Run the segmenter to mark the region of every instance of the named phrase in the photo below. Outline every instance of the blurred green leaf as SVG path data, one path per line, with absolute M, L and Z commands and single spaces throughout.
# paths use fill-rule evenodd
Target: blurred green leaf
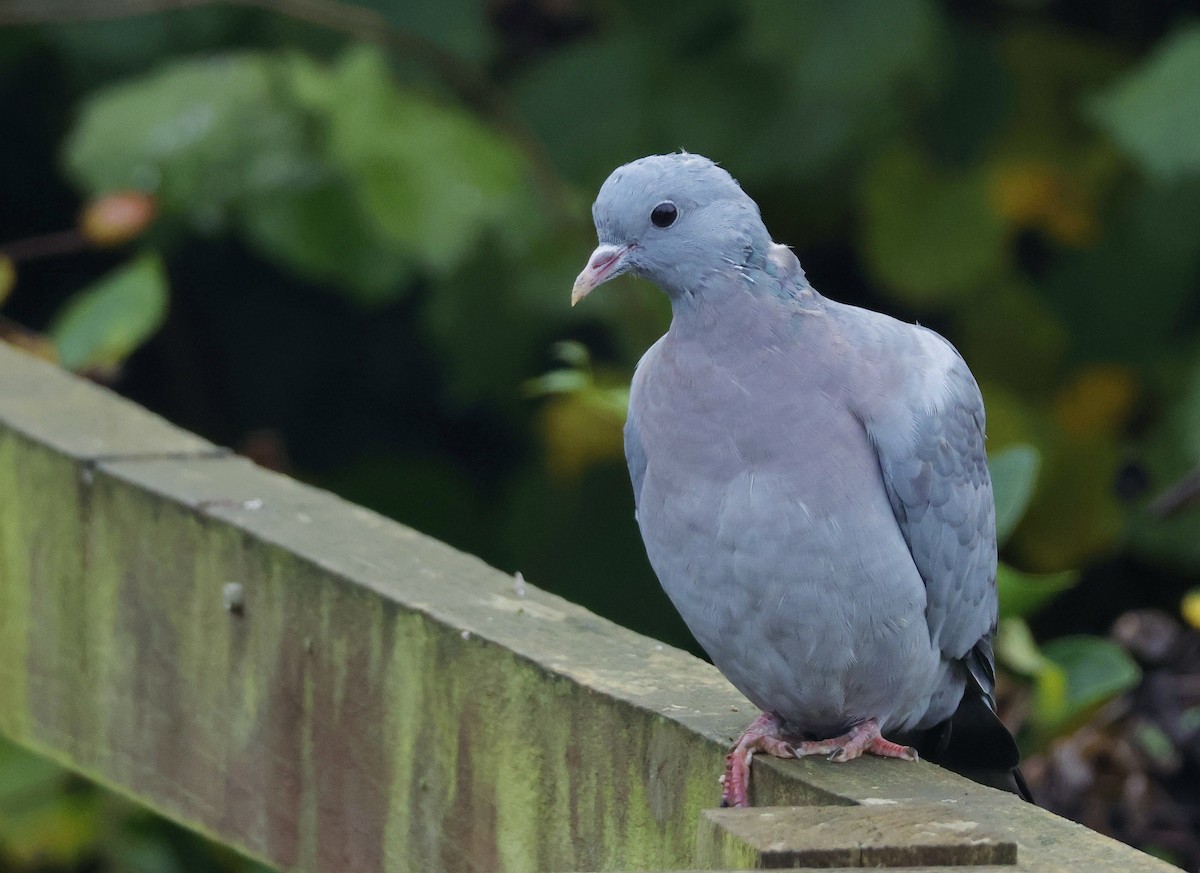
M 1001 562 L 997 569 L 997 582 L 1001 619 L 1027 616 L 1037 611 L 1057 595 L 1075 585 L 1080 577 L 1077 572 L 1071 571 L 1049 574 L 1029 574 L 1019 571 Z
M 1030 502 L 1038 480 L 1038 469 L 1043 465 L 1037 449 L 1030 445 L 1019 444 L 1005 448 L 988 459 L 988 468 L 991 472 L 991 486 L 996 496 L 996 540 L 1002 544 L 1006 542 Z
M 1042 411 L 1032 404 L 1027 394 L 1015 391 L 1001 382 L 986 381 L 980 379 L 979 383 L 984 400 L 986 415 L 987 438 L 990 459 L 998 456 L 1001 450 L 996 447 L 1020 444 L 1037 444 L 1042 426 L 1040 419 Z
M 1181 712 L 1178 723 L 1178 728 L 1181 733 L 1190 734 L 1200 729 L 1200 705 L 1195 706 L 1191 706 Z
M 594 384 L 594 377 L 591 366 L 591 355 L 586 346 L 579 342 L 569 340 L 555 343 L 551 351 L 554 357 L 567 366 L 563 369 L 554 370 L 525 382 L 526 393 L 531 396 L 575 393 L 591 389 Z
M 11 859 L 19 865 L 57 865 L 72 867 L 80 862 L 100 834 L 101 824 L 96 814 L 97 804 L 95 795 L 89 792 L 63 793 L 69 776 L 63 768 L 0 737 L 0 867 L 7 869 L 5 861 Z
M 641 153 L 670 151 L 680 148 L 706 155 L 720 155 L 723 166 L 737 169 L 737 179 L 749 186 L 778 184 L 782 179 L 802 177 L 806 164 L 821 157 L 800 142 L 790 149 L 786 143 L 771 139 L 771 127 L 788 121 L 779 117 L 783 108 L 802 111 L 781 93 L 761 91 L 762 70 L 739 55 L 725 53 L 713 58 L 713 64 L 693 57 L 677 59 L 651 51 L 649 74 L 656 110 L 645 117 L 645 146 L 640 148 Z M 758 92 L 759 99 L 747 100 L 745 95 Z
M 1033 446 L 1026 444 L 1016 444 L 996 453 L 990 458 L 988 464 L 992 479 L 996 508 L 996 534 L 998 542 L 1003 545 L 1022 516 L 1033 494 L 1040 465 L 1040 455 Z
M 786 58 L 789 73 L 803 90 L 829 100 L 887 100 L 887 91 L 902 84 L 909 85 L 931 76 L 929 61 L 939 35 L 939 9 L 932 0 L 892 0 L 883 16 L 874 0 L 844 0 L 835 4 L 817 0 L 796 0 L 782 5 L 771 0 L 751 0 L 747 4 L 749 21 L 745 36 L 747 51 L 765 61 Z M 854 64 L 846 64 L 848 54 L 858 59 Z
M 1180 30 L 1159 44 L 1143 64 L 1120 80 L 1090 104 L 1091 115 L 1147 172 L 1167 182 L 1183 175 L 1200 173 L 1200 27 L 1193 25 Z
M 331 68 L 296 54 L 237 54 L 200 61 L 179 61 L 142 78 L 108 88 L 91 97 L 66 147 L 65 158 L 74 175 L 94 194 L 126 188 L 156 191 L 166 217 L 180 217 L 203 233 L 242 223 L 252 244 L 303 276 L 346 288 L 368 302 L 390 299 L 406 288 L 415 265 L 442 271 L 453 267 L 489 228 L 521 242 L 537 223 L 525 182 L 523 158 L 503 137 L 453 104 L 442 104 L 397 85 L 381 52 L 357 46 Z
M 958 327 L 956 342 L 979 381 L 998 380 L 1021 391 L 1023 397 L 1030 398 L 1053 388 L 1053 379 L 1066 355 L 1072 337 L 1060 317 L 1048 306 L 1040 289 L 1025 281 L 1005 282 L 954 313 Z M 989 407 L 989 434 L 993 416 Z
M 1173 741 L 1159 725 L 1149 721 L 1143 721 L 1136 726 L 1133 733 L 1133 737 L 1137 745 L 1142 752 L 1152 759 L 1155 765 L 1165 771 L 1177 771 L 1182 763 L 1181 756 Z
M 0 843 L 6 856 L 15 859 L 17 864 L 32 869 L 57 868 L 76 869 L 92 851 L 102 831 L 102 820 L 98 814 L 95 797 L 69 794 L 56 794 L 40 798 L 0 818 Z
M 985 284 L 996 280 L 1007 270 L 1007 227 L 989 204 L 987 184 L 981 174 L 950 174 L 937 170 L 912 148 L 899 148 L 884 155 L 873 166 L 865 181 L 865 252 L 869 265 L 888 289 L 905 302 L 915 306 L 943 305 L 967 296 Z
M 1078 720 L 1100 704 L 1136 686 L 1141 678 L 1141 671 L 1127 653 L 1114 643 L 1099 637 L 1080 635 L 1058 638 L 1039 648 L 1024 621 L 1019 618 L 1007 618 L 1001 621 L 995 641 L 995 650 L 999 661 L 1016 672 L 1034 679 L 1035 689 L 1034 725 L 1043 742 L 1075 725 Z
M 183 873 L 187 869 L 176 856 L 175 852 L 166 840 L 157 834 L 141 834 L 133 833 L 115 841 L 111 851 L 114 868 L 127 873 Z
M 575 479 L 590 466 L 620 458 L 623 444 L 623 428 L 628 409 L 629 389 L 626 374 L 594 373 L 587 348 L 576 341 L 556 344 L 555 353 L 568 366 L 526 382 L 526 393 L 549 398 L 540 408 L 540 421 L 548 468 L 556 478 Z
M 552 371 L 525 383 L 526 392 L 532 396 L 569 393 L 585 390 L 591 382 L 589 374 L 576 369 L 565 369 Z
M 614 155 L 629 160 L 655 149 L 647 131 L 653 109 L 645 97 L 652 86 L 652 58 L 657 48 L 633 32 L 615 36 L 575 42 L 559 48 L 544 61 L 521 72 L 513 85 L 513 94 L 523 114 L 566 175 L 579 179 L 593 179 L 597 185 L 613 168 Z M 659 150 L 678 148 L 682 143 L 660 145 Z
M 578 368 L 590 367 L 591 357 L 590 352 L 584 344 L 576 341 L 567 340 L 556 343 L 552 349 L 553 355 L 567 365 Z
M 158 330 L 166 316 L 168 297 L 167 281 L 159 256 L 154 253 L 145 253 L 130 263 L 119 268 L 71 298 L 57 315 L 49 332 L 63 367 L 77 371 L 117 365 Z
M 27 751 L 4 738 L 0 738 L 0 817 L 29 803 L 31 795 L 54 790 L 65 779 L 65 770 L 47 759 Z
M 758 117 L 753 137 L 743 137 L 745 154 L 740 156 L 746 177 L 778 182 L 778 178 L 812 177 L 850 159 L 902 125 L 904 111 L 933 93 L 945 70 L 937 50 L 941 35 L 941 16 L 938 7 L 929 0 L 896 0 L 882 16 L 873 0 L 850 0 L 834 3 L 811 0 L 781 4 L 767 0 L 752 0 L 743 41 L 746 54 L 769 68 L 770 88 L 763 87 L 764 74 L 757 76 L 758 99 L 749 101 Z M 857 58 L 854 64 L 846 64 L 846 57 Z
M 184 217 L 195 229 L 208 233 L 227 225 L 236 206 L 259 195 L 305 184 L 322 173 L 317 156 L 312 152 L 301 114 L 280 99 L 278 68 L 267 55 L 240 54 L 174 62 L 140 78 L 105 88 L 90 96 L 65 144 L 64 159 L 72 175 L 94 196 L 125 189 L 151 191 L 158 196 L 164 213 Z
M 1055 310 L 1071 334 L 1072 344 L 1093 360 L 1143 363 L 1156 357 L 1187 317 L 1196 294 L 1196 272 L 1200 267 L 1200 235 L 1193 231 L 1200 223 L 1200 179 L 1168 185 L 1141 185 L 1114 204 L 1114 212 L 1098 245 L 1082 251 L 1066 252 L 1052 263 L 1041 283 L 1043 299 Z M 1134 287 L 1153 292 L 1139 295 L 1136 305 L 1130 306 L 1130 292 Z
M 1054 735 L 1059 727 L 1067 722 L 1070 715 L 1068 678 L 1065 671 L 1058 665 L 1046 658 L 1035 676 L 1034 710 L 1032 716 L 1035 729 L 1041 736 L 1042 744 L 1050 737 Z
M 1065 673 L 1067 690 L 1064 708 L 1058 721 L 1069 721 L 1095 706 L 1136 686 L 1141 678 L 1141 671 L 1129 655 L 1115 643 L 1100 637 L 1077 635 L 1058 638 L 1047 643 L 1041 648 L 1044 657 L 1059 667 Z
M 1037 489 L 1020 522 L 1018 533 L 1008 547 L 1022 566 L 1036 572 L 1056 572 L 1082 566 L 1113 547 L 1126 521 L 1113 485 L 1122 459 L 1121 449 L 1111 433 L 1093 432 L 1069 433 L 1054 430 L 1040 446 L 1043 461 Z
M 1036 677 L 1045 666 L 1046 660 L 1038 647 L 1026 622 L 1020 618 L 1011 617 L 1000 620 L 994 643 L 997 660 L 1009 669 L 1018 674 L 1029 677 Z
M 386 239 L 343 179 L 330 178 L 315 184 L 296 185 L 287 189 L 265 193 L 242 211 L 242 224 L 250 240 L 266 253 L 304 277 L 345 288 L 365 304 L 389 301 L 406 289 L 413 272 L 412 258 L 406 256 L 393 241 Z
M 391 78 L 385 57 L 375 49 L 361 47 L 350 50 L 336 68 L 330 92 L 328 154 L 354 182 L 362 203 L 384 233 L 404 246 L 409 254 L 434 270 L 446 270 L 457 264 L 476 245 L 486 230 L 512 218 L 526 183 L 522 158 L 510 143 L 468 113 L 397 88 Z
M 552 371 L 525 383 L 527 393 L 533 396 L 552 395 L 574 395 L 581 403 L 609 416 L 619 424 L 623 424 L 627 414 L 629 395 L 628 381 L 623 375 L 615 378 L 607 375 L 598 380 L 592 369 L 590 354 L 585 346 L 576 342 L 562 342 L 555 345 L 555 353 L 568 367 Z

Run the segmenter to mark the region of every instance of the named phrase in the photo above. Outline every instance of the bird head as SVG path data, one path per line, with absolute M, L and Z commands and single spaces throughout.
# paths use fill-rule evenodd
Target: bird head
M 600 244 L 574 283 L 571 301 L 574 306 L 600 284 L 624 273 L 632 273 L 654 282 L 673 298 L 696 292 L 706 277 L 716 271 L 747 263 L 757 253 L 764 253 L 772 243 L 756 204 L 743 191 L 730 174 L 705 157 L 685 153 L 644 157 L 616 169 L 602 185 L 592 210 Z

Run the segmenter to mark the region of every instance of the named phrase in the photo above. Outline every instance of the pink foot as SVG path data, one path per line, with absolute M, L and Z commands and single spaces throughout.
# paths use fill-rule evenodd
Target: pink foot
M 918 760 L 918 754 L 914 748 L 897 744 L 882 737 L 876 719 L 869 719 L 852 727 L 845 735 L 827 740 L 797 743 L 792 746 L 796 757 L 819 754 L 827 755 L 829 760 L 840 763 L 852 760 L 865 754 L 914 761 Z
M 855 759 L 865 754 L 915 761 L 919 759 L 915 749 L 891 742 L 882 737 L 876 719 L 869 719 L 854 726 L 844 735 L 829 740 L 796 742 L 788 741 L 782 734 L 783 725 L 779 717 L 764 712 L 745 730 L 726 758 L 724 774 L 721 778 L 722 786 L 721 807 L 749 807 L 748 794 L 751 762 L 755 752 L 762 752 L 782 758 L 795 758 L 819 754 L 827 755 L 830 760 L 839 763 Z
M 721 807 L 749 807 L 748 795 L 751 761 L 755 752 L 762 752 L 782 758 L 796 757 L 796 750 L 781 735 L 783 724 L 776 716 L 764 712 L 745 730 L 725 759 L 725 774 L 721 777 L 722 789 Z

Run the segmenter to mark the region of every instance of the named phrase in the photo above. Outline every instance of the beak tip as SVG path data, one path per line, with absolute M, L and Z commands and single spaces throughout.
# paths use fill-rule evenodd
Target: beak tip
M 570 304 L 573 308 L 586 297 L 592 289 L 592 286 L 584 282 L 577 282 L 573 287 L 570 300 Z
M 598 286 L 627 269 L 624 261 L 632 246 L 628 245 L 622 246 L 602 243 L 592 254 L 585 268 L 576 279 L 572 289 L 571 306 L 575 306 L 587 296 Z

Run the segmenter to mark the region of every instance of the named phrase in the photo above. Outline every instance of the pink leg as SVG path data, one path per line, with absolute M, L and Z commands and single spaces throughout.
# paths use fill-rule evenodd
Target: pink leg
M 755 752 L 762 752 L 782 758 L 796 757 L 796 750 L 781 736 L 782 722 L 776 716 L 764 712 L 745 730 L 726 757 L 724 774 L 721 778 L 722 788 L 721 807 L 749 807 L 748 794 L 751 761 Z
M 785 739 L 782 733 L 783 724 L 779 718 L 769 713 L 763 713 L 745 730 L 726 758 L 725 774 L 720 778 L 723 786 L 721 803 L 722 807 L 745 807 L 749 805 L 748 796 L 751 760 L 756 752 L 762 752 L 782 758 L 789 758 L 820 754 L 827 755 L 829 760 L 841 763 L 868 754 L 914 761 L 918 759 L 916 749 L 891 742 L 882 737 L 876 719 L 869 719 L 854 726 L 844 735 L 829 740 L 794 742 Z

